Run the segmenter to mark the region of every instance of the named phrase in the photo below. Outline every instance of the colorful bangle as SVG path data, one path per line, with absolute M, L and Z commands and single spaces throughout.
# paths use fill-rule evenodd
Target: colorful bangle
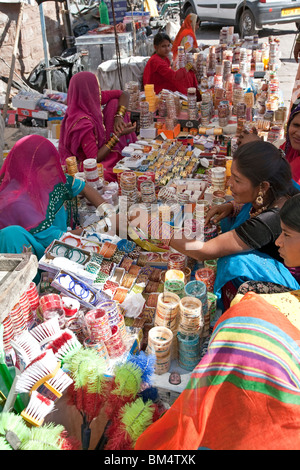
M 118 107 L 117 114 L 122 116 L 123 117 L 125 115 L 126 111 L 126 107 L 122 105 L 121 105 Z

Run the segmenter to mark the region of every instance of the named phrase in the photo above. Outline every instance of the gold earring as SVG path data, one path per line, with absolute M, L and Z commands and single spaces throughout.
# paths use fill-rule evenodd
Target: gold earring
M 260 190 L 256 199 L 256 205 L 261 206 L 262 206 L 264 202 L 263 197 L 263 192 Z

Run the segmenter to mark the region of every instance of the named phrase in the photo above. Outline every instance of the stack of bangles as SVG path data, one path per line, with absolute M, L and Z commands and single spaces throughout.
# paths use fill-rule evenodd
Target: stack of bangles
M 119 138 L 113 133 L 111 139 L 104 145 L 111 151 L 114 146 L 119 142 Z
M 115 210 L 112 205 L 104 202 L 98 206 L 96 210 L 101 217 L 104 218 L 112 216 L 115 212 Z
M 126 107 L 122 105 L 121 104 L 118 108 L 117 112 L 114 117 L 121 117 L 123 118 L 125 116 L 126 112 Z

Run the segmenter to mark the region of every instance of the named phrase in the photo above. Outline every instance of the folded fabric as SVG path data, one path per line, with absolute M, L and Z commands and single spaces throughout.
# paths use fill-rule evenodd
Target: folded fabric
M 216 324 L 211 337 L 207 352 L 193 372 L 186 388 L 171 407 L 162 417 L 146 429 L 137 441 L 135 450 L 199 450 L 203 449 L 220 450 L 299 450 L 300 402 L 300 332 L 281 312 L 255 293 L 249 292 L 235 305 L 229 308 L 220 318 Z

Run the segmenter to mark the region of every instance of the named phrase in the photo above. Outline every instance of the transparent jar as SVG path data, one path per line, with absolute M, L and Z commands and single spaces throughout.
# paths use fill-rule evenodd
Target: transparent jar
M 194 120 L 198 119 L 197 97 L 196 92 L 196 88 L 192 87 L 189 87 L 187 91 L 188 111 L 189 119 Z

